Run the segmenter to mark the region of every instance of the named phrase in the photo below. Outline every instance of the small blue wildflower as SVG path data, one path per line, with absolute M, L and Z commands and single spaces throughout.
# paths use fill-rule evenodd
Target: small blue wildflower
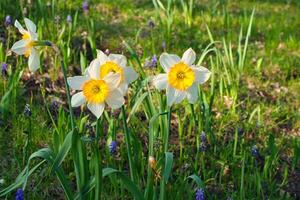
M 199 187 L 196 191 L 195 200 L 205 200 L 204 189 L 200 188 Z
M 109 150 L 110 154 L 115 154 L 117 149 L 117 142 L 116 141 L 112 141 L 109 145 Z
M 207 149 L 206 144 L 202 142 L 200 146 L 200 151 L 205 152 Z
M 16 193 L 15 200 L 24 200 L 24 193 L 22 189 L 18 189 Z
M 3 76 L 7 75 L 8 65 L 7 63 L 2 63 L 1 69 L 1 73 Z
M 12 25 L 12 19 L 10 15 L 7 15 L 5 18 L 4 24 L 6 25 L 4 26 L 8 26 Z
M 206 135 L 204 131 L 203 130 L 201 134 L 200 138 L 201 136 L 201 140 L 204 144 L 206 141 Z
M 72 17 L 69 13 L 69 15 L 67 15 L 67 20 L 66 18 L 67 23 L 70 23 L 68 24 L 72 23 Z
M 256 145 L 254 145 L 251 150 L 252 156 L 257 158 L 258 157 L 260 156 L 259 151 Z
M 155 55 L 153 55 L 151 61 L 151 66 L 154 67 L 157 65 L 157 56 Z
M 30 105 L 28 104 L 26 104 L 24 109 L 24 113 L 25 117 L 30 117 L 32 113 L 31 112 Z
M 84 12 L 88 12 L 89 8 L 89 6 L 87 0 L 85 0 L 82 4 L 82 8 Z

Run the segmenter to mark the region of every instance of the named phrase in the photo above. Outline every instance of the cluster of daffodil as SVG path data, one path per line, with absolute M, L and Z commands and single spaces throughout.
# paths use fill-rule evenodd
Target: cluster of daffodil
M 124 55 L 116 54 L 111 54 L 107 55 L 103 52 L 97 49 L 97 57 L 89 65 L 82 76 L 66 77 L 65 68 L 62 66 L 67 93 L 68 101 L 70 108 L 71 121 L 73 130 L 75 129 L 74 126 L 72 107 L 78 107 L 86 103 L 89 110 L 99 119 L 103 113 L 106 105 L 113 109 L 117 109 L 123 106 L 125 102 L 124 97 L 128 90 L 129 84 L 136 80 L 138 76 L 137 72 L 131 67 L 127 66 L 127 60 Z M 164 53 L 159 57 L 160 64 L 165 73 L 154 76 L 152 82 L 155 88 L 159 90 L 166 90 L 167 104 L 170 108 L 174 104 L 181 103 L 185 98 L 192 104 L 197 102 L 198 96 L 198 85 L 202 84 L 208 80 L 211 73 L 208 69 L 194 64 L 196 59 L 196 53 L 190 48 L 184 52 L 182 57 L 172 54 Z M 19 55 L 24 55 L 29 58 L 28 63 L 30 72 L 34 72 L 39 68 L 40 64 L 38 46 L 54 46 L 51 42 L 39 41 L 36 31 L 36 25 L 25 17 L 25 24 L 27 29 L 24 29 L 18 21 L 15 21 L 15 25 L 19 30 L 22 35 L 22 40 L 16 42 L 12 47 L 12 51 Z M 132 175 L 132 158 L 130 147 L 130 136 L 128 133 L 125 116 L 124 106 L 122 109 L 124 128 L 131 174 Z M 157 179 L 160 179 L 161 168 L 156 167 L 156 161 L 150 152 L 149 162 L 150 166 L 154 173 Z M 68 85 L 74 90 L 79 91 L 70 98 Z M 101 181 L 97 181 L 99 192 L 96 196 L 101 196 Z M 101 162 L 99 159 L 96 163 L 100 168 L 95 168 L 101 171 Z M 102 176 L 98 174 L 98 180 L 101 180 Z M 162 191 L 164 191 L 164 183 L 162 183 Z M 100 154 L 96 150 L 94 154 Z M 131 177 L 134 183 L 134 176 Z M 97 119 L 97 128 L 99 123 Z M 168 140 L 166 137 L 166 144 Z
M 107 55 L 101 51 L 97 49 L 97 58 L 92 61 L 83 76 L 76 76 L 68 78 L 68 83 L 72 89 L 81 91 L 72 96 L 71 107 L 78 107 L 85 103 L 90 111 L 99 119 L 104 110 L 105 104 L 114 109 L 120 108 L 125 103 L 124 96 L 128 89 L 128 84 L 134 81 L 138 78 L 138 74 L 132 68 L 127 66 L 127 60 L 124 55 L 114 54 Z M 157 75 L 153 79 L 154 86 L 159 90 L 166 90 L 167 100 L 168 107 L 175 103 L 179 103 L 187 97 L 189 103 L 196 103 L 198 96 L 198 84 L 202 84 L 208 80 L 210 76 L 210 71 L 206 68 L 194 64 L 196 59 L 196 53 L 190 48 L 184 52 L 182 58 L 173 54 L 163 53 L 159 59 L 161 66 L 166 73 Z M 38 39 L 35 24 L 25 17 L 26 31 L 16 19 L 15 25 L 19 30 L 22 35 L 22 40 L 18 41 L 13 45 L 12 49 L 15 53 L 29 58 L 28 64 L 30 71 L 35 72 L 40 65 L 39 56 L 36 46 Z

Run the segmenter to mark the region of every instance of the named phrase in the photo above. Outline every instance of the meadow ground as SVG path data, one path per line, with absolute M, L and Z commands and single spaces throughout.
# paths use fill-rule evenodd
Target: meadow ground
M 0 193 L 16 179 L 26 165 L 29 154 L 47 146 L 57 155 L 71 128 L 63 77 L 59 60 L 55 52 L 48 47 L 40 50 L 41 68 L 35 73 L 29 72 L 26 58 L 12 53 L 10 49 L 20 36 L 13 23 L 16 18 L 23 24 L 23 17 L 27 17 L 37 24 L 39 38 L 52 41 L 61 49 L 67 69 L 68 76 L 81 75 L 96 56 L 96 49 L 126 55 L 130 65 L 140 74 L 139 79 L 133 83 L 126 98 L 126 110 L 128 126 L 131 136 L 132 159 L 135 166 L 133 182 L 146 199 L 201 199 L 198 188 L 203 188 L 205 199 L 300 199 L 300 29 L 300 2 L 296 0 L 213 0 L 175 1 L 161 1 L 164 7 L 157 0 L 91 0 L 84 10 L 82 0 L 50 1 L 42 0 L 32 1 L 0 0 L 0 62 L 2 67 L 0 81 Z M 197 62 L 212 72 L 210 79 L 199 87 L 199 98 L 194 106 L 185 101 L 173 106 L 170 120 L 171 128 L 166 142 L 164 132 L 168 124 L 167 115 L 155 116 L 167 111 L 165 93 L 157 91 L 146 78 L 163 72 L 158 60 L 163 51 L 180 55 L 191 46 L 197 54 Z M 103 134 L 98 142 L 101 150 L 103 168 L 111 167 L 121 171 L 126 177 L 131 175 L 127 156 L 128 150 L 123 127 L 122 115 L 119 110 L 107 111 L 101 119 Z M 51 165 L 44 163 L 29 178 L 24 194 L 26 199 L 67 199 L 55 173 L 51 172 Z M 87 177 L 93 177 L 94 146 L 91 141 L 95 133 L 95 117 L 84 107 L 74 109 L 80 140 L 84 147 L 83 155 L 87 160 Z M 103 178 L 102 199 L 133 199 L 134 194 L 116 175 Z M 71 191 L 78 192 L 77 173 L 73 166 L 74 154 L 68 153 L 60 164 L 70 184 Z M 150 174 L 148 164 L 149 151 L 151 147 L 157 161 L 158 171 Z M 112 139 L 117 141 L 117 151 L 112 155 L 108 148 Z M 16 188 L 22 188 L 21 184 L 0 199 L 14 199 Z M 31 167 L 39 163 L 43 159 L 33 159 Z M 30 107 L 30 114 L 23 111 L 27 103 Z M 6 18 L 7 14 L 12 17 L 12 25 Z M 148 141 L 154 135 L 154 140 L 152 144 Z M 93 194 L 87 198 L 94 198 Z

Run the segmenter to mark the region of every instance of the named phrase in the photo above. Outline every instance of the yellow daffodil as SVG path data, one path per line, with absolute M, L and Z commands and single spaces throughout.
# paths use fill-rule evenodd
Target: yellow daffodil
M 107 76 L 101 77 L 100 74 L 99 66 L 95 65 L 95 61 L 93 61 L 87 69 L 86 75 L 82 76 L 76 76 L 68 78 L 68 83 L 72 89 L 77 90 L 81 90 L 81 91 L 73 95 L 71 101 L 72 107 L 77 107 L 87 102 L 87 106 L 90 111 L 99 119 L 102 114 L 106 104 L 114 109 L 119 108 L 123 105 L 125 101 L 122 92 L 118 88 L 118 83 L 120 79 L 120 74 L 116 73 L 109 73 L 105 75 Z
M 98 68 L 98 72 L 100 76 L 100 78 L 104 78 L 108 73 L 118 74 L 120 78 L 117 82 L 117 85 L 119 89 L 122 93 L 123 95 L 127 92 L 128 88 L 128 84 L 129 84 L 134 81 L 138 78 L 138 75 L 133 68 L 125 66 L 127 65 L 127 60 L 125 56 L 120 54 L 109 54 L 108 56 L 100 50 L 97 50 L 97 57 L 96 59 L 92 61 L 91 65 L 92 65 L 96 68 Z
M 183 99 L 187 98 L 190 103 L 196 103 L 198 96 L 198 84 L 202 84 L 208 80 L 210 76 L 211 72 L 206 68 L 199 66 L 194 65 L 196 58 L 196 54 L 190 47 L 183 55 L 181 59 L 176 55 L 172 54 L 164 53 L 160 56 L 160 63 L 166 74 L 160 74 L 154 77 L 153 82 L 154 86 L 159 90 L 166 89 L 167 97 L 167 104 L 170 106 L 175 103 L 180 103 Z
M 19 31 L 22 35 L 22 39 L 18 41 L 12 46 L 11 50 L 17 54 L 20 55 L 25 55 L 25 57 L 29 58 L 28 62 L 29 70 L 33 72 L 37 70 L 39 68 L 40 64 L 39 54 L 36 48 L 35 47 L 35 42 L 37 41 L 38 37 L 36 31 L 36 26 L 32 21 L 27 18 L 24 19 L 27 30 L 24 29 L 20 23 L 16 20 L 14 25 Z

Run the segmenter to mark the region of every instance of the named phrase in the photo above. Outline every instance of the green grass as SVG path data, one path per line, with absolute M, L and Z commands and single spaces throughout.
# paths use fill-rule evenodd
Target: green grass
M 191 23 L 188 13 L 183 11 L 181 1 L 177 1 L 171 6 L 169 12 L 154 6 L 151 0 L 139 0 L 89 1 L 89 13 L 82 13 L 81 0 L 67 1 L 50 1 L 50 6 L 44 1 L 35 1 L 31 4 L 21 1 L 2 0 L 0 4 L 0 21 L 4 21 L 6 14 L 24 23 L 22 11 L 26 8 L 28 17 L 37 24 L 39 37 L 56 43 L 62 52 L 67 70 L 68 76 L 80 75 L 96 55 L 96 48 L 126 55 L 130 63 L 141 76 L 130 88 L 125 113 L 131 117 L 128 122 L 134 171 L 130 173 L 126 135 L 124 131 L 121 111 L 107 112 L 101 119 L 98 126 L 99 134 L 102 135 L 97 149 L 97 142 L 91 141 L 89 136 L 95 134 L 96 120 L 87 109 L 74 108 L 78 129 L 76 141 L 84 141 L 72 145 L 69 153 L 62 160 L 62 167 L 73 194 L 78 191 L 78 185 L 86 185 L 97 169 L 97 159 L 103 159 L 101 163 L 103 168 L 109 167 L 124 172 L 102 171 L 113 174 L 104 178 L 102 184 L 102 199 L 133 199 L 132 193 L 128 192 L 128 187 L 135 187 L 148 199 L 195 199 L 195 188 L 204 187 L 206 199 L 300 199 L 299 181 L 300 135 L 300 55 L 299 44 L 300 6 L 297 0 L 242 1 L 210 0 L 194 1 Z M 0 47 L 0 63 L 9 63 L 9 75 L 0 77 L 0 178 L 5 182 L 0 184 L 0 191 L 10 185 L 25 167 L 24 148 L 29 130 L 31 138 L 28 150 L 28 155 L 42 148 L 50 147 L 56 157 L 62 148 L 64 140 L 71 129 L 70 118 L 59 59 L 51 48 L 43 48 L 41 55 L 42 69 L 33 75 L 29 73 L 26 59 L 10 53 L 9 49 L 20 36 L 14 27 L 5 27 L 2 22 L 0 34 L 4 41 Z M 197 61 L 211 42 L 215 42 L 200 64 L 213 71 L 212 77 L 199 90 L 200 98 L 192 108 L 187 101 L 172 107 L 171 130 L 167 140 L 165 135 L 168 131 L 168 119 L 164 93 L 159 93 L 143 79 L 143 73 L 146 77 L 160 73 L 162 68 L 144 68 L 138 64 L 143 63 L 154 55 L 158 56 L 165 51 L 180 55 L 190 46 L 197 52 Z M 32 174 L 29 178 L 25 192 L 26 199 L 65 199 L 64 192 L 50 161 Z M 148 159 L 149 153 L 157 158 L 157 166 L 162 168 L 161 179 L 155 180 L 153 171 L 148 169 Z M 78 172 L 74 168 L 74 157 L 82 161 L 80 170 L 85 168 L 82 183 L 78 183 Z M 118 141 L 117 155 L 109 155 L 108 144 L 112 139 Z M 254 16 L 246 53 L 244 50 L 248 26 L 254 9 Z M 201 141 L 200 137 L 202 130 L 207 134 L 206 152 L 200 152 Z M 22 115 L 26 103 L 30 104 L 32 113 L 30 119 Z M 252 156 L 251 149 L 255 144 L 258 148 L 262 157 L 256 158 Z M 72 14 L 73 20 L 72 25 L 65 22 L 68 14 Z M 31 168 L 43 159 L 33 159 Z M 14 191 L 2 198 L 13 199 Z M 148 25 L 150 18 L 155 24 L 153 29 Z M 58 109 L 53 104 L 53 100 L 59 100 Z M 202 180 L 189 178 L 193 173 Z M 96 157 L 97 150 L 101 151 L 101 158 Z M 170 155 L 164 152 L 173 152 L 173 163 Z M 162 1 L 166 7 L 168 1 Z M 166 50 L 162 47 L 166 42 Z M 93 193 L 89 198 L 94 199 Z M 29 125 L 31 119 L 31 130 Z

